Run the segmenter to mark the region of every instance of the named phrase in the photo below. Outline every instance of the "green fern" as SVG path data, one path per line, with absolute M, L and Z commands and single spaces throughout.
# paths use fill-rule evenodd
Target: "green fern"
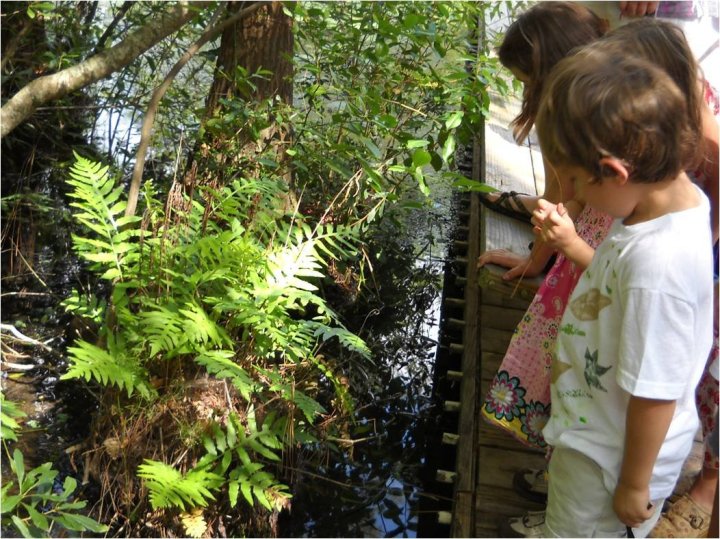
M 263 470 L 263 465 L 252 458 L 254 453 L 274 461 L 281 460 L 275 452 L 283 448 L 282 438 L 285 432 L 286 420 L 278 417 L 272 412 L 266 416 L 261 428 L 257 428 L 253 409 L 250 409 L 248 425 L 242 425 L 236 414 L 230 414 L 224 431 L 216 423 L 212 428 L 212 432 L 205 436 L 203 442 L 207 451 L 206 462 L 218 462 L 216 472 L 228 475 L 228 493 L 231 505 L 236 506 L 239 500 L 239 492 L 251 507 L 256 499 L 267 510 L 283 508 L 291 497 L 287 486 L 281 483 L 270 473 Z M 235 456 L 240 460 L 228 473 Z
M 313 441 L 312 425 L 326 409 L 302 389 L 313 376 L 331 381 L 343 407 L 349 412 L 352 402 L 346 388 L 316 354 L 323 343 L 336 338 L 341 346 L 369 358 L 369 352 L 363 341 L 346 330 L 317 290 L 330 260 L 357 256 L 358 229 L 328 224 L 311 227 L 300 214 L 287 215 L 280 205 L 286 186 L 275 178 L 245 178 L 217 191 L 207 190 L 202 202 L 193 199 L 182 225 L 167 228 L 152 186 L 145 191 L 150 234 L 146 229 L 140 241 L 136 220 L 122 217 L 125 204 L 107 169 L 78 156 L 71 179 L 76 217 L 87 233 L 73 237 L 77 250 L 103 278 L 114 280 L 111 298 L 113 325 L 100 330 L 107 339 L 106 349 L 79 340 L 69 349 L 70 367 L 63 379 L 82 378 L 125 391 L 128 397 L 155 397 L 146 371 L 156 371 L 160 359 L 192 360 L 208 374 L 232 383 L 242 401 L 238 405 L 246 410 L 242 417 L 230 409 L 227 422 L 210 421 L 201 439 L 206 455 L 186 474 L 161 462 L 145 461 L 137 473 L 145 480 L 154 509 L 191 509 L 207 505 L 225 486 L 233 506 L 243 500 L 270 509 L 283 507 L 289 498 L 288 489 L 263 466 L 280 461 L 284 446 Z M 65 302 L 77 312 L 98 313 L 104 306 L 74 295 Z M 262 404 L 267 415 L 261 424 L 256 423 L 252 403 Z M 298 382 L 294 370 L 278 370 L 276 359 L 298 364 Z M 284 411 L 277 417 L 272 409 Z M 288 431 L 296 436 L 287 440 Z
M 366 359 L 370 359 L 371 353 L 364 341 L 359 337 L 341 326 L 330 327 L 325 324 L 314 321 L 307 321 L 306 324 L 313 329 L 313 336 L 319 338 L 324 342 L 336 337 L 341 344 L 347 349 L 357 353 Z
M 315 419 L 319 414 L 328 412 L 322 405 L 295 387 L 293 380 L 289 379 L 278 372 L 256 366 L 256 370 L 262 374 L 267 379 L 269 388 L 281 394 L 285 400 L 292 403 L 303 412 L 308 422 L 313 423 Z
M 108 175 L 108 167 L 88 160 L 75 153 L 76 160 L 70 170 L 71 179 L 66 182 L 75 188 L 68 195 L 76 201 L 70 205 L 80 210 L 74 213 L 74 218 L 94 233 L 94 237 L 73 236 L 74 245 L 81 257 L 89 261 L 91 269 L 102 273 L 101 277 L 110 280 L 123 278 L 123 266 L 138 259 L 137 243 L 132 240 L 139 235 L 137 229 L 127 226 L 139 222 L 139 217 L 126 217 L 122 215 L 128 202 L 119 199 L 124 191 L 123 185 L 115 186 L 115 181 Z
M 0 439 L 7 440 L 17 441 L 17 432 L 20 428 L 20 424 L 16 420 L 20 419 L 26 416 L 27 414 L 21 410 L 15 402 L 7 400 L 1 390 L 0 393 Z
M 191 508 L 199 506 L 205 507 L 212 500 L 216 500 L 211 490 L 217 490 L 224 482 L 222 477 L 202 467 L 194 468 L 184 475 L 173 467 L 163 463 L 146 459 L 138 469 L 138 476 L 145 479 L 145 483 L 150 493 L 150 499 L 153 509 L 164 509 L 176 507 L 182 509 Z
M 252 463 L 236 467 L 229 473 L 228 492 L 230 503 L 233 507 L 237 505 L 239 497 L 237 493 L 242 492 L 244 498 L 250 506 L 254 506 L 254 498 L 264 507 L 269 510 L 279 510 L 286 506 L 291 496 L 286 485 L 277 483 L 273 475 L 263 470 L 263 465 L 259 463 Z
M 106 300 L 100 299 L 96 296 L 92 294 L 84 295 L 80 295 L 77 290 L 72 290 L 69 297 L 61 302 L 66 311 L 76 315 L 93 321 L 99 323 L 103 320 L 107 304 Z
M 150 398 L 152 391 L 147 379 L 147 375 L 137 362 L 128 357 L 113 345 L 112 337 L 109 341 L 109 351 L 104 350 L 90 343 L 81 340 L 76 342 L 77 346 L 68 348 L 70 364 L 68 372 L 61 376 L 62 380 L 83 378 L 89 382 L 92 378 L 104 385 L 113 385 L 126 391 L 129 398 L 136 391 L 146 398 Z
M 183 319 L 179 314 L 177 307 L 173 304 L 157 305 L 153 302 L 144 302 L 143 309 L 137 316 L 141 322 L 138 330 L 142 333 L 137 337 L 141 340 L 146 340 L 150 347 L 149 356 L 154 357 L 161 352 L 166 352 L 168 357 L 190 351 L 187 346 L 188 338 L 184 331 Z

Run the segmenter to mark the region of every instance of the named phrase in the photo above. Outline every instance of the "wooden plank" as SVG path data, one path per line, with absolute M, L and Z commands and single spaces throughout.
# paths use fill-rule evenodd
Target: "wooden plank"
M 525 312 L 529 304 L 527 300 L 520 298 L 512 298 L 504 291 L 499 291 L 488 288 L 481 288 L 482 304 L 487 305 L 491 305 L 509 309 L 519 310 Z
M 486 327 L 483 327 L 480 342 L 481 353 L 488 351 L 499 354 L 504 354 L 506 350 L 513 331 Z
M 482 327 L 485 327 L 510 331 L 514 331 L 518 324 L 522 319 L 526 310 L 514 309 L 509 309 L 492 305 L 481 304 L 480 307 L 480 318 Z
M 478 485 L 493 488 L 512 489 L 512 479 L 515 473 L 525 468 L 544 468 L 546 464 L 544 452 L 538 450 L 532 451 L 515 451 L 511 450 L 499 451 L 483 446 L 479 446 L 479 456 L 486 466 L 478 472 Z
M 527 306 L 536 294 L 538 288 L 542 282 L 544 275 L 531 278 L 525 277 L 511 281 L 503 280 L 501 276 L 507 270 L 499 266 L 490 264 L 482 267 L 478 272 L 478 283 L 481 288 L 486 289 L 490 289 L 498 292 L 510 300 L 517 299 L 523 302 Z

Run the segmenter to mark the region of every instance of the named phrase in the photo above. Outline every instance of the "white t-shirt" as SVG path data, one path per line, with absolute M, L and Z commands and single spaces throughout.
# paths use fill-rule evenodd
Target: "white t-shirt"
M 617 219 L 577 284 L 561 322 L 552 369 L 551 397 L 552 413 L 542 435 L 551 446 L 572 448 L 588 456 L 601 466 L 607 491 L 614 492 L 620 473 L 624 446 L 626 413 L 630 396 L 677 401 L 675 413 L 655 465 L 650 485 L 650 499 L 660 499 L 670 495 L 692 445 L 698 426 L 694 393 L 708 357 L 712 339 L 712 250 L 708 199 L 698 190 L 703 201 L 698 207 L 630 226 Z

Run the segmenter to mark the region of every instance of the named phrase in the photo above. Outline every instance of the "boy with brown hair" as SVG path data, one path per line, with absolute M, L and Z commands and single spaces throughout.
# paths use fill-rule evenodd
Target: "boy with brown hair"
M 712 335 L 712 248 L 708 200 L 684 173 L 696 164 L 699 145 L 698 129 L 688 112 L 685 97 L 664 71 L 640 59 L 620 56 L 592 45 L 557 64 L 546 85 L 535 125 L 544 156 L 556 167 L 572 177 L 577 197 L 616 218 L 606 238 L 595 251 L 580 240 L 563 205 L 542 202 L 534 217 L 540 237 L 554 247 L 589 264 L 575 288 L 561 322 L 552 371 L 552 415 L 542 434 L 554 449 L 550 463 L 550 478 L 545 533 L 552 537 L 625 536 L 631 527 L 635 537 L 645 537 L 658 519 L 664 500 L 672 491 L 699 425 L 693 396 L 710 350 Z

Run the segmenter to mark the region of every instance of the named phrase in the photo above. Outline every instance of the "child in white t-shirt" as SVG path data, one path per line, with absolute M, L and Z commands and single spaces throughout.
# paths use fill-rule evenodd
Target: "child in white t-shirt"
M 701 147 L 698 129 L 690 120 L 684 95 L 664 72 L 645 61 L 592 45 L 557 64 L 546 84 L 535 126 L 544 156 L 563 173 L 573 177 L 576 197 L 616 218 L 605 241 L 594 251 L 579 238 L 564 206 L 541 202 L 534 218 L 541 239 L 588 265 L 572 294 L 562 320 L 552 370 L 552 414 L 542 435 L 554 449 L 550 463 L 550 480 L 544 533 L 552 537 L 624 537 L 632 527 L 634 537 L 645 537 L 659 517 L 664 499 L 671 493 L 699 426 L 694 396 L 712 341 L 712 248 L 708 200 L 683 171 L 692 170 Z

